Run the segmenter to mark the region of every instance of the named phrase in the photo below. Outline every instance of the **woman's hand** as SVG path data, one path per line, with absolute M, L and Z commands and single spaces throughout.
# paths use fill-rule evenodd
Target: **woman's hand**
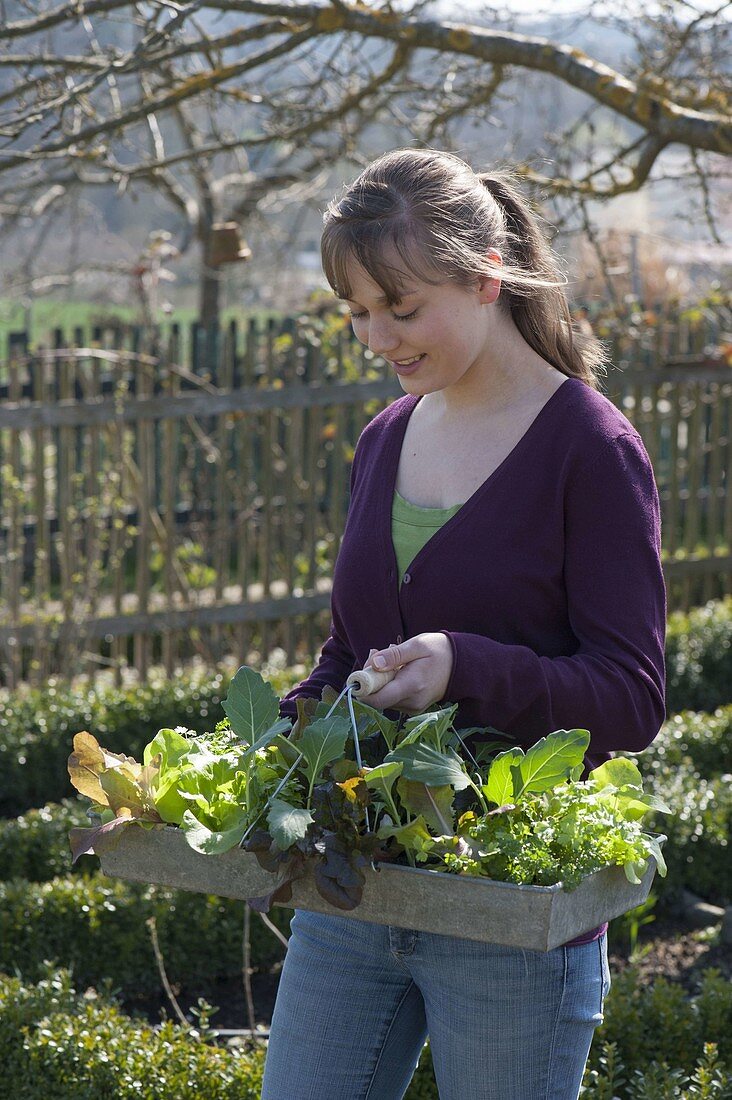
M 397 669 L 395 677 L 379 691 L 361 697 L 364 702 L 380 710 L 395 709 L 410 714 L 419 714 L 432 704 L 443 699 L 452 673 L 453 661 L 452 645 L 444 633 L 421 633 L 399 644 L 393 643 L 386 649 L 370 651 L 365 667 L 372 667 L 380 671 Z

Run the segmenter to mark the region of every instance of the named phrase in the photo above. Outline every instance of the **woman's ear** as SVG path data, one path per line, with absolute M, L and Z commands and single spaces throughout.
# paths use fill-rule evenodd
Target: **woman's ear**
M 481 304 L 491 304 L 495 302 L 500 294 L 501 284 L 501 278 L 498 270 L 502 267 L 502 255 L 495 249 L 492 248 L 487 250 L 486 254 L 492 267 L 497 269 L 495 276 L 488 276 L 484 275 L 479 278 L 478 287 L 478 291 Z

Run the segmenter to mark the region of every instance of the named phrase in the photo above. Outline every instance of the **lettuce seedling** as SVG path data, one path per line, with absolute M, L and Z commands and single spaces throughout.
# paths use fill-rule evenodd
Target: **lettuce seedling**
M 102 748 L 89 732 L 77 733 L 67 767 L 75 788 L 95 802 L 90 812 L 101 820 L 95 828 L 71 830 L 70 839 L 74 861 L 85 852 L 107 850 L 115 844 L 121 827 L 135 821 L 148 826 L 165 823 L 181 826 L 192 849 L 208 854 L 219 853 L 235 847 L 281 777 L 273 758 L 267 755 L 266 749 L 291 726 L 289 719 L 279 717 L 279 702 L 271 687 L 253 670 L 243 665 L 233 678 L 223 705 L 231 731 L 217 730 L 216 734 L 188 737 L 174 729 L 161 729 L 143 751 L 143 764 Z
M 68 760 L 68 768 L 71 781 L 78 791 L 93 800 L 90 812 L 100 823 L 90 828 L 75 828 L 70 831 L 69 839 L 74 863 L 82 854 L 107 850 L 114 847 L 121 827 L 132 821 L 150 825 L 163 822 L 154 804 L 154 791 L 159 770 L 159 755 L 144 765 L 125 755 L 113 753 L 101 747 L 95 737 L 86 730 L 76 734 L 73 741 L 74 749 Z
M 643 830 L 643 819 L 652 811 L 670 812 L 660 800 L 643 791 L 640 773 L 632 760 L 613 758 L 580 781 L 591 735 L 584 729 L 558 730 L 525 750 L 493 741 L 463 758 L 456 751 L 466 736 L 499 730 L 454 730 L 455 704 L 394 721 L 360 701 L 351 699 L 360 748 L 355 761 L 351 709 L 327 687 L 321 701 L 298 699 L 296 726 L 279 717 L 279 699 L 258 673 L 243 665 L 232 680 L 223 706 L 227 719 L 213 735 L 191 736 L 180 730 L 161 729 L 144 750 L 142 766 L 127 756 L 106 752 L 88 732 L 77 734 L 68 767 L 75 787 L 93 801 L 92 811 L 101 822 L 93 829 L 71 831 L 73 854 L 110 848 L 128 823 L 179 825 L 191 847 L 205 854 L 221 853 L 239 844 L 276 876 L 271 891 L 249 903 L 265 912 L 273 902 L 290 902 L 293 882 L 311 869 L 317 889 L 334 907 L 349 911 L 360 903 L 368 862 L 378 858 L 518 883 L 572 887 L 588 874 L 610 865 L 622 865 L 630 882 L 639 882 L 651 855 L 665 874 L 660 840 Z

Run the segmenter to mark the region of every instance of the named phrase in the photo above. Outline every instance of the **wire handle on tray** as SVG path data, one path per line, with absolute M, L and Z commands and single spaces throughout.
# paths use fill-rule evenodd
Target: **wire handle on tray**
M 352 675 L 331 707 L 326 717 L 330 716 L 344 695 L 346 696 L 352 729 L 357 765 L 360 771 L 362 767 L 358 729 L 351 696 L 357 694 L 351 679 L 372 673 L 377 677 L 385 678 L 379 687 L 371 687 L 367 693 L 377 690 L 396 675 L 394 671 L 381 673 L 366 669 Z M 245 831 L 238 846 L 243 847 L 254 827 L 285 785 L 303 758 L 303 754 L 299 753 L 297 758 L 264 805 Z M 367 832 L 370 828 L 368 810 L 365 806 L 364 810 Z

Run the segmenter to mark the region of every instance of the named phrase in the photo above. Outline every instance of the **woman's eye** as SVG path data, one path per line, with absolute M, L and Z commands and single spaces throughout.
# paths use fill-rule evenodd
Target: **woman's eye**
M 415 317 L 418 311 L 416 308 L 415 310 L 406 315 L 399 315 L 392 312 L 392 316 L 395 320 L 402 321 L 406 321 Z M 351 321 L 361 319 L 367 316 L 367 311 L 355 312 L 351 311 L 350 315 Z

